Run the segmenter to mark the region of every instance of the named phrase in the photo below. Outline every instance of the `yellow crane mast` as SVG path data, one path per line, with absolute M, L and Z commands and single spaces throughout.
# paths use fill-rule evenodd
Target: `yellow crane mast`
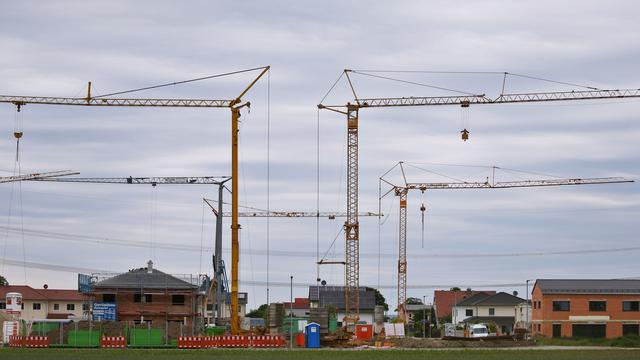
M 396 196 L 400 198 L 399 205 L 398 262 L 398 281 L 397 285 L 398 317 L 402 322 L 406 322 L 407 276 L 407 215 L 408 193 L 411 190 L 419 190 L 423 193 L 427 190 L 484 189 L 500 189 L 515 188 L 561 186 L 576 185 L 627 183 L 635 181 L 621 177 L 607 177 L 603 178 L 571 178 L 563 179 L 559 178 L 549 179 L 541 179 L 495 182 L 489 182 L 488 180 L 484 182 L 406 182 L 402 185 L 395 185 L 381 177 L 380 180 L 391 186 L 391 189 L 381 196 L 381 198 L 392 192 Z M 403 163 L 400 161 L 399 165 L 404 175 Z M 425 211 L 424 203 L 420 210 Z
M 88 88 L 87 96 L 82 98 L 0 95 L 0 103 L 9 103 L 19 107 L 31 104 L 80 106 L 109 107 L 166 107 L 189 108 L 226 108 L 231 110 L 231 143 L 232 149 L 231 153 L 232 177 L 232 223 L 231 228 L 232 232 L 231 311 L 231 330 L 233 334 L 239 334 L 241 329 L 238 314 L 238 279 L 239 257 L 239 231 L 240 227 L 238 221 L 238 183 L 239 179 L 238 168 L 239 121 L 241 108 L 250 106 L 250 102 L 245 102 L 241 99 L 265 73 L 270 70 L 270 66 L 259 67 L 222 75 L 228 75 L 251 71 L 261 71 L 236 98 L 219 100 L 207 99 L 182 99 L 150 98 L 118 98 L 102 96 L 91 96 L 91 82 Z M 173 85 L 205 79 L 201 78 L 146 88 L 131 91 L 144 90 L 169 85 Z
M 346 117 L 347 131 L 347 172 L 346 207 L 347 217 L 344 225 L 346 254 L 345 255 L 345 315 L 344 322 L 348 331 L 352 331 L 359 318 L 359 250 L 360 230 L 358 218 L 358 195 L 359 191 L 358 166 L 358 126 L 360 109 L 387 107 L 401 107 L 453 105 L 467 107 L 474 105 L 492 105 L 523 103 L 534 103 L 560 101 L 591 100 L 597 100 L 640 97 L 640 89 L 607 90 L 592 88 L 588 90 L 548 92 L 516 93 L 503 93 L 495 98 L 489 98 L 485 94 L 453 96 L 421 96 L 366 98 L 358 98 L 350 74 L 365 73 L 357 70 L 345 69 L 342 75 L 346 77 L 354 100 L 343 105 L 317 104 L 318 109 L 324 109 L 339 113 Z M 468 139 L 468 132 L 462 132 L 463 140 Z

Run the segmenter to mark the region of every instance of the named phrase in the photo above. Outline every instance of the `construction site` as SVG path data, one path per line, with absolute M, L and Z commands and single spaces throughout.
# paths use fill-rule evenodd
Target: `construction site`
M 1 348 L 10 356 L 54 356 L 57 349 L 83 349 L 87 351 L 163 349 L 158 358 L 192 356 L 188 350 L 239 352 L 243 349 L 314 350 L 320 358 L 322 348 L 359 350 L 539 348 L 559 345 L 640 348 L 640 275 L 637 271 L 637 217 L 640 210 L 637 109 L 640 98 L 640 80 L 603 63 L 561 62 L 550 49 L 545 66 L 468 61 L 434 62 L 364 60 L 330 61 L 309 73 L 274 56 L 271 65 L 240 61 L 176 68 L 154 60 L 126 61 L 115 67 L 52 71 L 21 81 L 14 73 L 43 72 L 35 59 L 21 66 L 16 59 L 0 75 L 6 79 L 0 87 L 0 160 L 1 248 L 0 287 Z M 637 357 L 637 349 L 606 354 L 608 359 Z

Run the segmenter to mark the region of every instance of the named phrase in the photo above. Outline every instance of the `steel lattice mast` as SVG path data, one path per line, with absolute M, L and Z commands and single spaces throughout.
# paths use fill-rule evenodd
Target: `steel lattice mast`
M 354 103 L 349 102 L 345 105 L 331 105 L 319 104 L 317 108 L 329 110 L 346 115 L 347 121 L 347 189 L 346 210 L 349 215 L 344 223 L 346 252 L 345 259 L 345 321 L 348 330 L 352 330 L 359 317 L 359 225 L 357 213 L 358 203 L 358 131 L 359 109 L 368 108 L 389 107 L 425 106 L 456 105 L 466 107 L 470 105 L 527 103 L 538 102 L 589 100 L 599 100 L 623 98 L 635 98 L 640 97 L 640 89 L 603 90 L 599 89 L 580 91 L 542 92 L 503 94 L 494 99 L 483 95 L 416 97 L 362 98 L 357 97 L 349 74 L 354 70 L 345 69 L 343 73 L 347 79 L 354 97 Z
M 232 196 L 232 243 L 231 248 L 232 252 L 231 299 L 231 329 L 233 334 L 239 334 L 241 330 L 238 313 L 238 281 L 239 259 L 239 226 L 237 214 L 238 210 L 238 184 L 239 180 L 238 173 L 239 118 L 241 109 L 250 106 L 250 102 L 245 102 L 241 99 L 265 73 L 270 70 L 270 65 L 245 71 L 261 70 L 258 76 L 236 97 L 232 99 L 213 100 L 209 99 L 171 99 L 137 98 L 111 98 L 91 95 L 91 82 L 89 86 L 87 96 L 83 98 L 71 97 L 51 97 L 29 96 L 0 95 L 0 103 L 10 103 L 19 107 L 29 104 L 110 107 L 168 107 L 191 108 L 227 108 L 231 110 L 231 132 Z

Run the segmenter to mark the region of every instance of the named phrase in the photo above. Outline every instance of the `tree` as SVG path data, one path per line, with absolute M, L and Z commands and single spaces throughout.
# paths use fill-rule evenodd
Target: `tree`
M 413 332 L 416 336 L 421 337 L 425 337 L 429 335 L 429 328 L 434 321 L 435 317 L 435 312 L 433 308 L 425 310 L 425 312 L 421 311 L 416 311 L 413 316 Z M 426 315 L 427 320 L 424 325 L 424 330 L 427 334 L 423 334 L 423 319 L 424 319 L 423 315 Z
M 258 307 L 259 308 L 253 310 L 246 314 L 246 317 L 255 318 L 262 318 L 266 321 L 268 313 L 268 306 L 267 304 L 263 304 Z
M 0 286 L 8 286 L 9 284 L 5 277 L 1 275 L 0 276 Z
M 377 289 L 368 287 L 367 286 L 366 290 L 375 292 L 375 304 L 381 306 L 383 306 L 385 311 L 389 311 L 389 307 L 384 297 Z
M 460 291 L 462 290 L 458 287 L 454 287 L 450 288 L 450 291 Z
M 410 297 L 406 299 L 406 304 L 411 305 L 422 305 L 423 303 L 423 301 L 421 299 L 413 297 Z

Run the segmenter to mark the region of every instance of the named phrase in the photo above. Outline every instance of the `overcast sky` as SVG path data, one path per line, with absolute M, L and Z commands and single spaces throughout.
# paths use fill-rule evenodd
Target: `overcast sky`
M 315 107 L 344 69 L 509 72 L 576 84 L 615 89 L 640 87 L 638 5 L 633 1 L 538 1 L 529 3 L 502 1 L 364 1 L 360 2 L 230 1 L 111 1 L 104 3 L 80 1 L 16 1 L 4 4 L 0 16 L 0 95 L 85 96 L 89 80 L 96 95 L 267 65 L 273 68 L 244 98 L 252 103 L 251 112 L 243 111 L 241 133 L 240 203 L 259 208 L 267 207 L 267 173 L 269 169 L 271 209 L 316 211 L 317 123 L 320 127 L 320 211 L 345 211 L 345 117 Z M 639 183 L 628 184 L 494 190 L 411 192 L 408 210 L 409 296 L 432 298 L 434 287 L 522 284 L 529 278 L 640 277 L 637 263 L 640 204 Z M 491 175 L 490 165 L 530 172 L 496 171 L 496 180 L 539 179 L 541 174 L 566 177 L 640 176 L 638 100 L 619 100 L 495 106 L 365 109 L 360 112 L 360 211 L 378 211 L 378 178 L 399 161 L 407 161 L 409 181 L 482 180 Z M 200 199 L 218 195 L 214 186 L 132 186 L 25 182 L 0 185 L 0 249 L 4 263 L 0 269 L 12 284 L 75 288 L 77 273 L 21 267 L 23 261 L 85 269 L 119 271 L 144 266 L 150 258 L 164 272 L 184 274 L 210 273 L 215 220 Z M 70 169 L 98 177 L 230 175 L 230 113 L 224 109 L 91 108 L 28 105 L 23 108 L 24 137 L 20 145 L 21 172 Z M 299 284 L 316 283 L 316 219 L 270 219 L 270 300 L 287 300 L 289 275 Z M 390 304 L 396 305 L 398 199 L 387 195 L 381 205 L 386 218 L 361 218 L 361 285 L 380 285 Z M 267 258 L 267 222 L 263 219 L 241 219 L 241 291 L 249 291 L 250 307 L 266 302 Z M 395 73 L 374 74 L 494 97 L 501 92 L 502 74 Z M 234 99 L 254 77 L 254 73 L 131 94 L 138 97 Z M 353 74 L 354 85 L 360 97 L 450 95 L 456 93 Z M 0 175 L 12 175 L 15 164 L 15 107 L 0 104 Z M 339 233 L 343 220 L 322 219 L 319 226 L 320 253 L 335 261 L 343 259 L 344 235 Z M 508 76 L 505 92 L 576 90 L 580 87 Z M 342 105 L 353 98 L 343 78 L 324 102 Z M 343 285 L 343 267 L 325 266 L 319 275 L 331 285 Z M 609 248 L 609 252 L 551 255 L 546 253 Z M 229 264 L 230 229 L 225 221 L 225 258 Z M 420 204 L 427 205 L 423 248 Z M 508 285 L 495 290 L 524 293 L 524 286 Z M 470 141 L 462 142 L 459 133 L 465 127 L 471 131 Z M 307 296 L 307 288 L 298 285 L 293 296 Z

